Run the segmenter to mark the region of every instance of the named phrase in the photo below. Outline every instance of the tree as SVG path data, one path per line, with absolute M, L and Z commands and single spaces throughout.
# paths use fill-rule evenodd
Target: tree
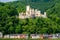
M 8 29 L 12 31 L 10 32 L 14 31 L 10 29 L 12 28 L 13 30 L 14 26 L 18 26 L 16 24 L 18 23 L 17 19 L 18 20 L 16 17 L 17 14 L 18 16 L 18 13 L 15 8 L 14 8 L 10 6 L 6 5 L 4 6 L 0 6 L 0 27 L 3 29 L 0 29 L 0 31 L 2 31 L 4 33 L 9 33 L 9 31 L 7 31 Z M 11 26 L 11 27 L 10 28 L 10 26 Z M 6 31 L 5 32 L 5 30 L 6 30 Z

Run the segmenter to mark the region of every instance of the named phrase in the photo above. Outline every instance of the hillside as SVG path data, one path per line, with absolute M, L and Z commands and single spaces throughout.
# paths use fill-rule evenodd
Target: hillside
M 45 11 L 50 8 L 54 6 L 55 4 L 55 2 L 51 0 L 42 0 L 44 1 L 40 0 L 21 0 L 19 1 L 7 3 L 9 5 L 13 6 L 19 10 L 21 10 L 18 8 L 22 8 L 21 7 L 25 9 L 25 7 L 26 5 L 30 5 L 31 7 L 42 11 L 42 12 Z M 11 5 L 11 4 L 12 4 L 13 5 Z M 21 6 L 21 4 L 22 4 L 22 5 Z
M 35 33 L 39 34 L 42 33 L 40 34 L 47 33 L 49 34 L 54 33 L 60 33 L 60 1 L 58 0 L 21 0 L 19 1 L 10 2 L 4 3 L 0 3 L 0 32 L 3 32 L 3 34 L 17 34 L 15 33 L 22 34 L 34 34 Z M 48 12 L 47 13 L 48 18 L 36 18 L 32 19 L 32 18 L 22 20 L 24 19 L 22 19 L 16 18 L 16 14 L 18 17 L 19 12 L 25 12 L 25 9 L 26 5 L 31 5 L 32 8 L 38 9 L 42 11 L 43 12 L 44 11 Z

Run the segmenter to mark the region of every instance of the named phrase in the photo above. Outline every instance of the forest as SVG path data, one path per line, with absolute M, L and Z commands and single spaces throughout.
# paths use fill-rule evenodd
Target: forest
M 17 0 L 19 1 L 9 2 L 5 2 L 7 3 L 0 2 L 0 32 L 2 32 L 4 34 L 36 34 L 34 33 L 38 34 L 42 34 L 46 33 L 51 34 L 56 33 L 60 33 L 60 1 L 58 0 Z M 43 12 L 46 11 L 47 13 L 48 18 L 36 18 L 38 17 L 31 19 L 33 18 L 20 19 L 15 17 L 18 16 L 20 12 L 25 12 L 26 8 L 25 9 L 26 5 L 30 5 L 32 8 L 40 10 Z

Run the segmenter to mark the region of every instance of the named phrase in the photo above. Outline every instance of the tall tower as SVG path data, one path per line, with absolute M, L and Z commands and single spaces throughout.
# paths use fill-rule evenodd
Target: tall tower
M 28 4 L 26 7 L 26 8 L 27 13 L 30 9 L 30 6 Z
M 28 4 L 26 7 L 26 15 L 29 16 L 30 14 L 30 6 Z

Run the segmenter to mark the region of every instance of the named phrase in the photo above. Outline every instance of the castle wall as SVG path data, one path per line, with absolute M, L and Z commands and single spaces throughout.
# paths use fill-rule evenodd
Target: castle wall
M 41 11 L 40 11 L 36 9 L 35 10 L 30 8 L 30 6 L 26 6 L 26 13 L 23 13 L 23 12 L 19 14 L 19 18 L 23 19 L 28 18 L 39 17 L 47 18 L 46 12 L 43 13 L 45 14 L 41 14 Z

